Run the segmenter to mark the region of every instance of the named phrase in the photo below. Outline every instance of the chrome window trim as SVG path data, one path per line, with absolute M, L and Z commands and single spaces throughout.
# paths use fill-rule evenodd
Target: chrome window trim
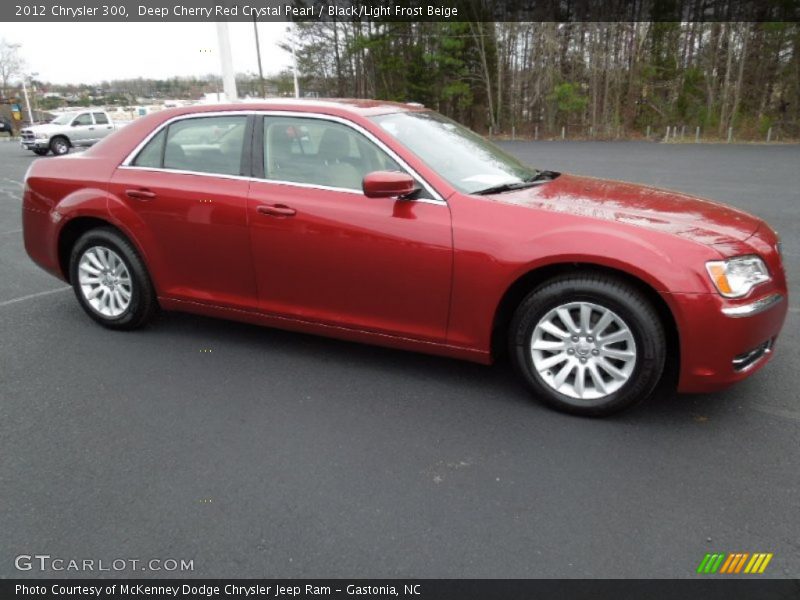
M 414 177 L 423 184 L 424 188 L 433 197 L 413 199 L 409 201 L 447 206 L 446 202 L 433 186 L 405 161 L 373 134 L 356 123 L 341 117 L 319 113 L 298 111 L 254 110 L 228 110 L 182 114 L 167 120 L 143 139 L 126 157 L 118 168 L 225 178 L 294 186 L 303 188 L 354 193 L 363 196 L 363 190 L 359 189 L 333 187 L 321 185 L 236 175 L 229 175 L 196 171 L 136 166 L 131 163 L 145 146 L 161 131 L 174 122 L 192 118 L 228 116 L 243 116 L 256 115 L 277 117 L 310 118 L 325 120 L 340 123 L 353 129 L 374 143 Z
M 739 318 L 752 316 L 763 312 L 771 308 L 783 300 L 784 296 L 778 292 L 750 303 L 736 306 L 722 308 L 722 312 L 727 316 L 733 318 Z

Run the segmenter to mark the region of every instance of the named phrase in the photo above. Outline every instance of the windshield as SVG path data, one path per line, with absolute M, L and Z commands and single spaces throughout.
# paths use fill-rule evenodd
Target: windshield
M 403 112 L 380 115 L 370 118 L 415 154 L 453 186 L 465 193 L 475 193 L 493 187 L 530 181 L 540 172 L 525 165 L 476 133 L 437 113 L 427 112 Z
M 71 113 L 64 113 L 59 116 L 50 123 L 54 124 L 61 125 L 66 125 L 70 123 L 77 113 L 73 112 Z

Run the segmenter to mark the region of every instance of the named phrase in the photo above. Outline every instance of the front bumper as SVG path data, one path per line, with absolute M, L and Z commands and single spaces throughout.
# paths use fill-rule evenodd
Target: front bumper
M 774 355 L 775 344 L 788 312 L 788 298 L 785 289 L 773 288 L 745 301 L 731 302 L 716 294 L 669 294 L 679 327 L 681 363 L 678 391 L 693 393 L 711 392 L 722 389 L 746 378 L 761 369 Z
M 49 140 L 45 139 L 34 139 L 30 140 L 26 139 L 20 142 L 20 144 L 23 148 L 28 150 L 41 149 L 45 149 L 49 147 Z

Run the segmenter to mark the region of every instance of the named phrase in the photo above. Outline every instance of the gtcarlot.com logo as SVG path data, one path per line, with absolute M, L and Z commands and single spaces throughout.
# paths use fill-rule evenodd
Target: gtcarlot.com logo
M 150 559 L 126 558 L 101 559 L 85 558 L 65 558 L 42 554 L 31 555 L 21 554 L 16 557 L 14 562 L 16 570 L 23 571 L 36 570 L 40 571 L 71 572 L 98 572 L 121 571 L 164 571 L 169 572 L 194 570 L 193 559 L 155 558 Z
M 707 553 L 702 560 L 697 568 L 697 574 L 763 574 L 773 557 L 773 553 Z

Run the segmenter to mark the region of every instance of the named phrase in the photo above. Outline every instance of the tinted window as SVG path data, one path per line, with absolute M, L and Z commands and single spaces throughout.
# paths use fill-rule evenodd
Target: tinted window
M 96 125 L 97 124 L 108 124 L 108 119 L 105 113 L 93 113 Z
M 267 179 L 310 184 L 349 189 L 361 190 L 363 177 L 372 171 L 401 171 L 399 165 L 374 143 L 352 128 L 339 123 L 319 119 L 280 117 L 265 117 L 264 122 L 264 144 L 265 175 Z
M 168 126 L 163 168 L 232 175 L 240 175 L 246 116 L 225 116 L 223 117 L 202 117 L 187 119 L 176 122 Z
M 133 165 L 144 167 L 157 168 L 161 167 L 162 152 L 166 133 L 164 129 L 148 142 L 146 146 L 142 149 L 133 162 Z
M 93 123 L 91 115 L 88 113 L 83 113 L 76 118 L 71 125 L 78 125 L 83 126 L 92 125 Z

